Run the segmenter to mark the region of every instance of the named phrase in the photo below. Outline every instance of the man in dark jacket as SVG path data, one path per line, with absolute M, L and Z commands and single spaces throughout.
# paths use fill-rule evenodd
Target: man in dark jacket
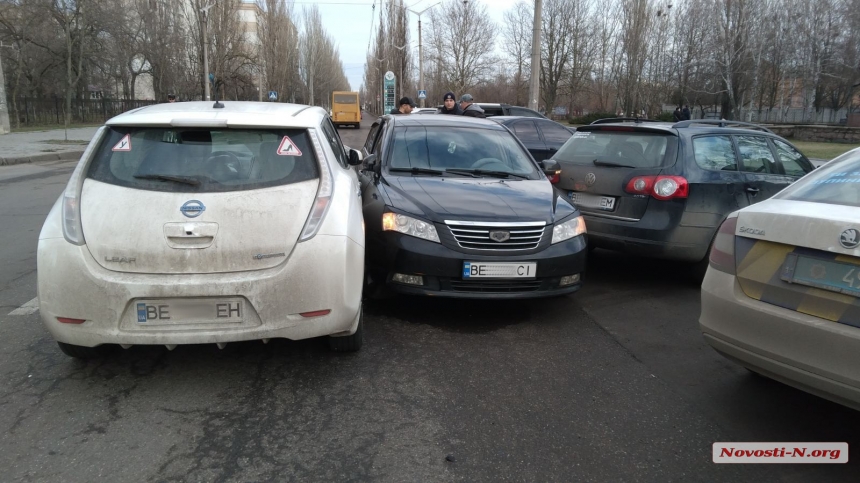
M 409 97 L 404 97 L 399 100 L 398 105 L 399 107 L 391 110 L 390 114 L 411 114 L 412 111 L 416 106 L 413 100 Z
M 673 113 L 673 120 L 676 122 L 682 121 L 683 117 L 682 112 L 680 107 L 676 107 L 676 108 Z
M 457 105 L 456 98 L 453 92 L 447 92 L 443 99 L 443 107 L 439 110 L 439 114 L 460 115 L 463 113 L 459 106 Z
M 478 106 L 473 103 L 473 97 L 469 94 L 464 94 L 460 99 L 460 107 L 463 111 L 462 115 L 471 117 L 484 118 L 486 117 L 482 108 Z
M 691 120 L 691 112 L 688 105 L 685 105 L 682 111 L 682 116 L 683 120 Z

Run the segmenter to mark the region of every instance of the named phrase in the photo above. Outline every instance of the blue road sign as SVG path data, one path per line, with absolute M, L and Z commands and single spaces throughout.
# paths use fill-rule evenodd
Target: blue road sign
M 426 90 L 418 90 L 418 98 L 421 99 L 426 99 L 427 95 L 426 94 Z
M 276 101 L 278 98 L 278 93 L 275 91 L 269 91 L 268 94 L 268 99 L 271 101 Z

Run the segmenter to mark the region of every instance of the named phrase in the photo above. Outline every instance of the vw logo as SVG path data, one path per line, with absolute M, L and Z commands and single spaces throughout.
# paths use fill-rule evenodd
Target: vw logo
M 589 185 L 589 187 L 594 185 L 596 181 L 596 177 L 594 173 L 588 173 L 585 178 L 585 182 L 588 187 Z
M 510 239 L 510 233 L 506 231 L 489 231 L 489 237 L 493 240 L 500 243 L 506 241 Z
M 853 249 L 860 245 L 860 233 L 857 229 L 853 229 L 849 228 L 842 232 L 840 238 L 840 242 L 843 247 L 847 249 Z
M 206 210 L 205 205 L 201 202 L 197 200 L 190 200 L 181 205 L 180 212 L 187 217 L 191 218 L 195 218 L 201 214 Z

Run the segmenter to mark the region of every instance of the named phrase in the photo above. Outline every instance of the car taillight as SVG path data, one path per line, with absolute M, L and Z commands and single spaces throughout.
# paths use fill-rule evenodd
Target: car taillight
M 547 176 L 551 184 L 557 184 L 560 180 L 561 170 L 557 170 L 555 171 L 546 173 Z
M 624 189 L 627 193 L 651 196 L 659 200 L 666 200 L 678 198 L 687 198 L 689 194 L 689 185 L 686 179 L 680 176 L 638 176 L 631 179 L 626 185 Z
M 709 257 L 709 263 L 712 268 L 732 275 L 736 274 L 734 249 L 735 245 L 735 235 L 737 223 L 737 217 L 732 217 L 725 220 L 720 227 L 717 233 L 712 246 Z
M 96 149 L 107 130 L 103 125 L 95 134 L 81 157 L 67 184 L 62 197 L 62 225 L 64 238 L 70 243 L 76 245 L 85 245 L 85 240 L 82 227 L 81 210 L 81 197 L 83 185 L 86 177 L 86 171 Z
M 321 226 L 327 210 L 330 205 L 334 190 L 334 180 L 328 166 L 321 142 L 318 138 L 318 134 L 316 130 L 311 130 L 311 134 L 309 137 L 317 155 L 320 169 L 320 183 L 316 197 L 310 214 L 298 242 L 306 241 L 313 238 Z

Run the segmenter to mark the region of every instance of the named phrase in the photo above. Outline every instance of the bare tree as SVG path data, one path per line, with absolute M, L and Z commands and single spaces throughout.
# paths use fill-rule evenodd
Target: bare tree
M 514 105 L 523 105 L 528 97 L 528 86 L 526 73 L 530 72 L 531 59 L 530 57 L 532 37 L 531 33 L 530 22 L 532 15 L 532 9 L 526 2 L 521 0 L 512 8 L 504 13 L 503 38 L 502 48 L 508 56 L 510 63 L 514 66 L 512 80 L 514 88 Z
M 456 92 L 463 92 L 476 86 L 485 76 L 492 75 L 497 61 L 493 56 L 496 28 L 488 13 L 486 5 L 458 0 L 447 0 L 440 9 L 430 10 L 432 28 L 429 43 L 431 56 L 434 57 L 446 87 Z

